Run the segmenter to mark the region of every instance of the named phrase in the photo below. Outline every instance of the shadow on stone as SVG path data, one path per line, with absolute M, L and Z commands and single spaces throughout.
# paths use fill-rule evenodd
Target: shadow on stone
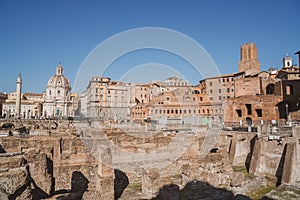
M 81 200 L 85 192 L 88 191 L 88 186 L 89 182 L 87 178 L 79 171 L 75 171 L 72 173 L 71 186 L 71 190 L 62 189 L 60 190 L 55 191 L 55 195 L 57 200 Z
M 87 178 L 81 173 L 83 172 L 75 171 L 72 173 L 71 188 L 71 193 L 76 193 L 76 199 L 78 196 L 78 199 L 82 199 L 83 193 L 88 190 L 88 186 L 89 182 Z
M 14 200 L 18 198 L 24 191 L 30 187 L 30 183 L 28 178 L 26 179 L 28 180 L 27 184 L 26 184 L 19 188 L 12 194 L 8 196 L 8 199 L 10 200 Z
M 196 180 L 190 182 L 186 184 L 184 188 L 180 190 L 179 186 L 175 184 L 166 185 L 161 188 L 160 189 L 157 196 L 151 200 L 187 200 L 185 199 L 194 200 L 202 199 L 213 200 L 233 200 L 231 199 L 238 200 L 250 200 L 250 198 L 246 196 L 240 194 L 236 196 L 230 191 L 227 190 L 223 188 L 217 188 L 205 182 L 201 181 L 196 181 Z
M 126 174 L 120 170 L 116 169 L 114 169 L 115 178 L 114 181 L 114 199 L 116 200 L 120 198 L 123 192 L 127 186 L 128 186 L 129 182 L 128 178 Z
M 285 144 L 281 157 L 278 167 L 276 171 L 276 172 L 275 176 L 277 177 L 277 181 L 276 186 L 279 186 L 281 183 L 282 177 L 284 166 L 285 158 L 286 156 L 287 144 Z
M 0 153 L 6 153 L 6 152 L 0 143 Z
M 166 185 L 162 187 L 159 191 L 158 196 L 153 199 L 154 200 L 179 200 L 180 198 L 180 190 L 178 185 L 174 184 L 169 184 L 171 185 Z
M 249 171 L 250 165 L 253 152 L 256 139 L 257 139 L 257 137 L 253 137 L 250 142 L 250 151 L 247 156 L 245 163 L 246 168 L 249 173 Z
M 264 197 L 260 200 L 275 200 L 273 199 L 268 197 Z
M 54 194 L 55 188 L 55 178 L 53 176 L 53 162 L 47 155 L 46 160 L 46 162 L 48 174 L 52 175 L 51 176 L 51 188 L 50 193 L 51 195 Z

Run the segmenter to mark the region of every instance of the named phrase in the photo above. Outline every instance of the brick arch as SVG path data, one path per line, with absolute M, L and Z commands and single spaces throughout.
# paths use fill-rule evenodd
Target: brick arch
M 16 127 L 15 124 L 14 124 L 10 122 L 6 122 L 2 124 L 1 127 L 3 128 L 10 129 L 14 129 Z
M 50 127 L 51 129 L 55 129 L 55 131 L 58 127 L 58 123 L 56 122 L 51 122 Z
M 272 84 L 268 84 L 266 88 L 266 94 L 274 94 L 275 92 L 275 84 L 271 83 Z

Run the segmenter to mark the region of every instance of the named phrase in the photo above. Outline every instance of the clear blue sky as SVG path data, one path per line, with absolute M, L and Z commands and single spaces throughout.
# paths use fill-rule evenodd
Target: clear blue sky
M 1 68 L 0 91 L 5 92 L 15 91 L 15 84 L 18 73 L 22 73 L 23 81 L 23 92 L 36 92 L 40 93 L 44 91 L 48 80 L 55 72 L 56 65 L 61 62 L 64 68 L 64 72 L 73 86 L 77 70 L 85 58 L 93 48 L 109 37 L 120 32 L 139 27 L 162 27 L 172 29 L 183 33 L 191 37 L 204 47 L 213 59 L 222 73 L 229 73 L 236 72 L 239 59 L 239 49 L 241 44 L 252 41 L 256 44 L 259 50 L 259 58 L 262 70 L 266 70 L 271 66 L 279 69 L 282 64 L 282 58 L 286 52 L 292 56 L 294 63 L 299 64 L 294 52 L 300 50 L 299 34 L 300 30 L 300 0 L 253 0 L 249 1 L 231 0 L 198 0 L 192 1 L 158 0 L 114 1 L 36 0 L 17 1 L 13 0 L 0 0 L 0 64 Z M 134 65 L 160 61 L 154 56 L 147 56 L 144 52 L 137 55 L 145 55 L 145 60 L 141 59 Z M 105 75 L 115 78 L 118 71 L 118 65 L 112 70 Z M 199 81 L 191 78 L 190 80 L 194 85 Z

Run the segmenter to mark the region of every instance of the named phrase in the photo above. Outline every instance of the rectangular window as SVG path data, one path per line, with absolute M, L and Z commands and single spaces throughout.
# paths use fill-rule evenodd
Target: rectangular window
M 210 97 L 210 100 L 213 101 L 213 97 Z
M 223 92 L 221 91 L 223 90 L 219 89 L 219 93 Z
M 245 105 L 247 109 L 247 115 L 251 115 L 252 113 L 252 108 L 251 104 L 245 104 Z
M 286 95 L 290 95 L 290 86 L 286 86 Z
M 210 82 L 210 86 L 212 86 L 212 84 L 214 83 Z
M 293 95 L 293 86 L 289 85 L 287 85 L 286 88 L 286 95 Z
M 262 117 L 262 109 L 255 109 L 257 117 Z
M 242 117 L 242 110 L 238 109 L 237 108 L 236 112 L 238 116 L 238 117 Z
M 203 101 L 203 97 L 200 97 L 200 101 Z
M 211 88 L 210 93 L 213 93 L 213 90 Z

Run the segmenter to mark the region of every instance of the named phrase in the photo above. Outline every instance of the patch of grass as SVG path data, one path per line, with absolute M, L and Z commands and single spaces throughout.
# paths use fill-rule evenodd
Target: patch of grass
M 277 182 L 277 177 L 275 175 L 267 173 L 265 176 L 266 179 L 270 182 L 274 184 L 278 183 Z
M 142 183 L 138 182 L 136 183 L 130 183 L 127 187 L 134 190 L 138 192 L 142 192 Z
M 262 186 L 257 190 L 252 191 L 247 193 L 246 195 L 250 197 L 251 199 L 255 200 L 259 200 L 263 198 L 264 196 L 272 190 L 276 188 L 275 184 L 270 184 L 266 186 Z
M 246 168 L 247 167 L 241 166 L 233 166 L 232 168 L 234 172 L 240 172 L 244 174 L 246 178 L 247 177 L 251 179 L 255 178 L 255 175 L 253 174 L 249 174 Z
M 300 192 L 298 189 L 295 189 L 293 188 L 280 186 L 280 187 L 275 190 L 271 193 L 271 197 L 274 196 L 279 197 L 281 199 L 285 199 L 287 200 L 292 199 L 296 199 L 298 198 L 299 200 Z
M 177 175 L 173 175 L 172 178 L 175 179 L 181 179 L 182 177 L 182 175 L 180 174 L 175 174 Z
M 235 172 L 239 172 L 248 173 L 246 167 L 242 166 L 232 166 L 233 171 Z

